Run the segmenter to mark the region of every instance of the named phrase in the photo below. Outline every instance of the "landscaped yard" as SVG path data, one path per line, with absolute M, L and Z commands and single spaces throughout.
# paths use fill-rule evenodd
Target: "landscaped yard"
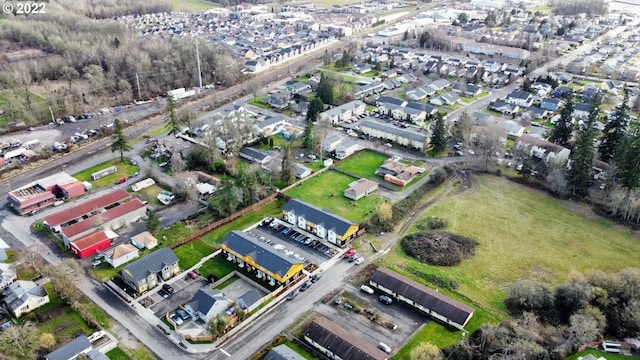
M 337 166 L 338 168 L 359 176 L 369 178 L 376 178 L 375 172 L 388 157 L 385 155 L 375 152 L 365 150 L 351 156 Z
M 343 196 L 343 192 L 356 178 L 334 171 L 327 171 L 306 181 L 300 185 L 287 191 L 287 195 L 310 203 L 321 208 L 326 208 L 338 215 L 355 222 L 360 222 L 372 215 L 381 200 L 380 195 L 374 194 L 364 197 L 357 201 L 350 200 Z
M 268 104 L 263 103 L 262 100 L 265 97 L 263 96 L 258 96 L 248 101 L 249 104 L 265 109 L 271 109 L 271 106 Z
M 186 269 L 190 268 L 196 264 L 201 258 L 211 254 L 216 250 L 212 246 L 200 240 L 194 240 L 173 250 L 174 254 L 178 257 L 179 261 L 179 265 L 181 269 Z
M 213 2 L 202 0 L 169 0 L 169 2 L 172 6 L 173 11 L 178 12 L 198 12 L 210 9 L 219 7 L 219 5 Z
M 131 360 L 131 358 L 121 349 L 117 347 L 104 354 L 111 360 Z
M 92 183 L 94 190 L 112 185 L 119 179 L 124 176 L 128 177 L 138 171 L 138 167 L 130 164 L 128 160 L 120 161 L 119 155 L 118 157 L 98 165 L 86 169 L 72 175 L 74 177 L 80 181 L 88 181 Z M 112 166 L 116 166 L 117 172 L 103 177 L 94 181 L 91 178 L 91 174 Z
M 475 308 L 476 313 L 467 328 L 470 333 L 483 322 L 496 322 L 508 319 L 503 302 L 508 287 L 517 279 L 534 279 L 554 285 L 565 281 L 571 273 L 586 273 L 591 270 L 616 271 L 637 263 L 640 246 L 637 239 L 624 229 L 597 216 L 584 207 L 556 199 L 542 192 L 518 185 L 505 179 L 481 175 L 476 183 L 469 190 L 437 204 L 419 217 L 418 222 L 430 216 L 438 216 L 447 220 L 449 225 L 445 230 L 478 240 L 479 244 L 474 257 L 455 267 L 438 267 L 421 263 L 404 254 L 398 243 L 379 263 L 422 282 L 436 281 L 443 285 L 455 280 L 459 286 L 454 290 L 430 284 L 443 292 Z M 415 224 L 409 231 L 416 231 Z
M 156 184 L 140 190 L 134 193 L 140 196 L 143 200 L 147 201 L 149 206 L 155 207 L 159 207 L 164 205 L 157 199 L 158 194 L 163 190 L 159 185 Z M 138 178 L 136 182 L 143 180 L 143 178 Z M 130 185 L 134 184 L 135 182 L 130 181 Z
M 236 270 L 236 265 L 228 261 L 222 256 L 217 256 L 213 258 L 208 260 L 199 268 L 197 272 L 203 277 L 207 278 L 212 274 L 216 279 L 220 279 L 235 270 Z
M 635 358 L 626 355 L 606 353 L 607 352 L 591 349 L 587 349 L 573 355 L 569 357 L 565 358 L 565 360 L 576 360 L 580 357 L 584 357 L 589 354 L 593 354 L 597 358 L 603 357 L 608 360 L 627 360 Z

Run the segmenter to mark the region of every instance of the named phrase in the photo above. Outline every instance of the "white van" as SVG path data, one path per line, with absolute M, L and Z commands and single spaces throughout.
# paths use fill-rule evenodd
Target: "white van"
M 370 287 L 366 285 L 362 285 L 360 288 L 362 291 L 368 294 L 374 294 L 374 290 Z
M 389 354 L 392 352 L 391 348 L 386 344 L 382 342 L 381 341 L 378 345 L 378 348 Z

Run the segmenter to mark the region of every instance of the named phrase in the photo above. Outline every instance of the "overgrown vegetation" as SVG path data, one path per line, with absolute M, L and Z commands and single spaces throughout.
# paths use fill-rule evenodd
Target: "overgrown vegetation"
M 420 232 L 407 235 L 401 239 L 401 245 L 403 250 L 409 255 L 421 261 L 432 265 L 443 266 L 451 266 L 458 265 L 462 260 L 472 258 L 475 254 L 475 248 L 478 244 L 477 240 L 469 239 L 465 237 L 444 232 Z

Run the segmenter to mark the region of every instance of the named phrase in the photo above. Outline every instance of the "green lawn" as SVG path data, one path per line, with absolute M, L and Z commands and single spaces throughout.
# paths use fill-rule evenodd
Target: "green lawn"
M 287 195 L 310 203 L 321 208 L 327 208 L 336 214 L 352 221 L 360 222 L 372 215 L 381 200 L 380 196 L 376 194 L 364 197 L 357 201 L 350 200 L 343 196 L 343 192 L 351 182 L 357 179 L 347 175 L 333 171 L 325 171 L 325 172 L 306 181 L 300 185 L 288 191 Z
M 607 353 L 603 351 L 592 349 L 587 349 L 568 357 L 564 360 L 576 360 L 580 357 L 583 357 L 589 354 L 593 354 L 597 358 L 603 357 L 608 360 L 621 360 L 638 359 L 634 357 L 618 354 Z
M 307 351 L 304 347 L 301 346 L 297 343 L 290 340 L 287 340 L 283 343 L 286 345 L 304 358 L 308 360 L 314 360 L 319 359 Z
M 388 157 L 385 155 L 375 152 L 364 150 L 348 158 L 336 167 L 362 177 L 371 178 L 376 177 L 375 172 Z
M 222 256 L 217 256 L 213 258 L 206 261 L 197 271 L 202 277 L 208 278 L 212 274 L 217 280 L 236 270 L 236 265 L 228 261 Z
M 380 75 L 380 71 L 374 70 L 372 70 L 362 74 L 360 75 L 367 77 L 372 78 L 376 77 Z
M 640 261 L 638 240 L 626 230 L 590 213 L 584 214 L 574 210 L 570 203 L 558 200 L 541 192 L 513 183 L 505 179 L 488 176 L 480 176 L 477 183 L 468 191 L 437 204 L 419 217 L 418 222 L 430 216 L 444 217 L 450 225 L 444 230 L 474 238 L 480 242 L 475 257 L 455 267 L 438 267 L 421 263 L 405 255 L 398 243 L 380 263 L 420 281 L 428 283 L 427 279 L 438 279 L 445 282 L 455 280 L 459 285 L 453 292 L 442 288 L 438 290 L 478 309 L 467 329 L 471 332 L 483 322 L 495 322 L 509 319 L 502 301 L 509 286 L 516 280 L 528 278 L 555 284 L 565 281 L 572 272 L 585 273 L 591 270 L 616 271 Z
M 451 331 L 434 322 L 428 322 L 425 326 L 408 341 L 391 359 L 398 360 L 409 359 L 411 350 L 420 343 L 428 342 L 440 348 L 446 347 L 460 340 L 463 332 L 457 331 Z
M 111 360 L 131 360 L 131 358 L 121 349 L 117 347 L 104 354 Z
M 271 109 L 271 105 L 263 103 L 262 100 L 265 97 L 263 96 L 257 96 L 249 101 L 248 102 L 249 104 L 265 109 Z
M 140 190 L 134 193 L 142 198 L 147 201 L 150 206 L 157 207 L 164 206 L 157 198 L 158 194 L 164 189 L 156 184 L 148 187 Z M 131 186 L 134 182 L 130 182 Z M 142 178 L 136 180 L 140 181 Z
M 219 7 L 219 5 L 215 3 L 203 0 L 169 0 L 168 2 L 170 3 L 174 12 L 198 12 L 210 9 Z
M 217 286 L 214 289 L 221 290 L 228 286 L 237 280 L 241 278 L 240 277 L 236 275 L 234 275 Z
M 334 5 L 345 5 L 350 4 L 357 3 L 361 2 L 358 0 L 314 0 L 312 1 L 316 6 L 321 7 L 331 7 Z
M 47 333 L 53 334 L 57 342 L 68 340 L 78 333 L 90 334 L 92 331 L 82 317 L 62 301 L 54 290 L 52 284 L 48 283 L 44 285 L 50 299 L 49 303 L 35 310 L 43 319 L 49 319 L 39 323 L 38 330 L 40 334 Z
M 196 264 L 201 258 L 212 254 L 215 250 L 213 247 L 205 243 L 200 240 L 194 240 L 173 250 L 175 254 L 179 260 L 179 265 L 181 269 L 186 269 L 190 268 Z
M 88 181 L 92 183 L 94 190 L 112 185 L 120 178 L 124 176 L 130 177 L 129 176 L 138 171 L 138 167 L 130 164 L 127 160 L 121 161 L 119 157 L 95 166 L 86 169 L 72 175 L 74 177 L 80 181 Z M 113 174 L 103 177 L 94 181 L 91 178 L 91 174 L 109 167 L 112 166 L 116 166 L 117 172 Z

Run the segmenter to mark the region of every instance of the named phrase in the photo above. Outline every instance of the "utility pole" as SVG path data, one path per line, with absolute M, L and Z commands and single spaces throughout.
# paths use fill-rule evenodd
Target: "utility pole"
M 142 100 L 141 96 L 139 80 L 138 73 L 135 74 L 137 87 L 138 99 L 139 100 L 141 101 Z
M 201 68 L 199 51 L 198 42 L 198 38 L 196 35 L 195 40 L 196 49 L 197 65 L 198 77 L 199 83 L 199 87 L 202 88 L 203 87 L 202 82 L 202 77 Z

